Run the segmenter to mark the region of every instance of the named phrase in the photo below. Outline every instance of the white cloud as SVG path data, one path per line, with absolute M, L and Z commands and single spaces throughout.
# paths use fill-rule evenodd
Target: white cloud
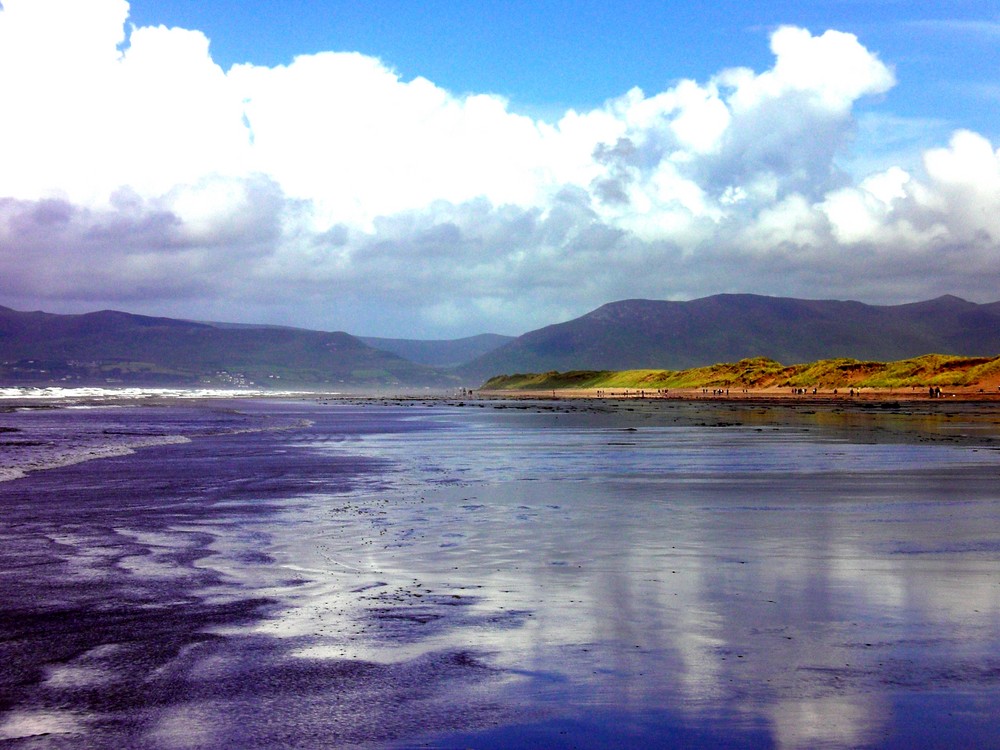
M 626 296 L 683 297 L 729 290 L 896 301 L 947 291 L 972 296 L 994 285 L 1000 205 L 1000 160 L 991 143 L 975 133 L 958 132 L 947 146 L 926 151 L 921 165 L 884 163 L 857 182 L 836 166 L 850 145 L 855 101 L 885 93 L 896 83 L 892 70 L 850 34 L 781 27 L 771 37 L 774 65 L 763 73 L 734 67 L 704 82 L 685 80 L 650 96 L 636 88 L 600 107 L 547 122 L 512 113 L 502 97 L 453 94 L 420 77 L 406 82 L 383 61 L 348 51 L 305 55 L 282 67 L 239 65 L 225 72 L 212 60 L 208 39 L 198 31 L 160 27 L 126 29 L 128 5 L 120 0 L 6 0 L 0 13 L 0 66 L 25 74 L 0 77 L 0 259 L 4 300 L 141 301 L 163 313 L 198 303 L 215 317 L 264 316 L 305 325 L 350 328 L 359 332 L 442 335 L 488 328 L 516 332 Z M 940 249 L 962 254 L 965 272 L 933 273 Z
M 814 37 L 807 30 L 793 27 L 781 27 L 771 36 L 771 48 L 777 61 L 770 71 L 757 75 L 743 68 L 720 75 L 720 81 L 734 87 L 735 92 L 732 101 L 735 111 L 749 111 L 765 101 L 781 98 L 791 93 L 802 93 L 819 106 L 832 111 L 846 112 L 860 96 L 884 93 L 896 84 L 894 75 L 878 58 L 862 46 L 854 35 L 831 30 Z
M 928 150 L 924 156 L 925 178 L 921 181 L 896 166 L 870 177 L 856 186 L 831 193 L 821 207 L 829 219 L 836 239 L 846 245 L 870 242 L 885 243 L 899 250 L 926 251 L 944 247 L 963 247 L 967 255 L 967 262 L 979 265 L 991 258 L 996 258 L 1000 234 L 1000 155 L 984 137 L 967 131 L 956 132 L 947 147 Z

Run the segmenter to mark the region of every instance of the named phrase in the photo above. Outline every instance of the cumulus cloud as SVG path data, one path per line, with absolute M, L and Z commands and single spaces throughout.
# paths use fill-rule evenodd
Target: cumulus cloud
M 784 27 L 771 35 L 774 64 L 762 72 L 732 67 L 705 81 L 680 80 L 663 92 L 632 90 L 592 111 L 569 111 L 552 123 L 516 114 L 503 98 L 485 94 L 456 95 L 425 79 L 404 80 L 385 62 L 350 51 L 304 55 L 283 66 L 237 65 L 225 71 L 212 60 L 209 41 L 200 31 L 160 27 L 130 28 L 125 0 L 5 0 L 0 16 L 0 67 L 25 74 L 0 77 L 0 300 L 52 307 L 64 303 L 122 306 L 163 313 L 266 320 L 389 335 L 458 335 L 488 329 L 516 333 L 624 297 L 684 298 L 729 290 L 902 302 L 941 292 L 990 297 L 993 293 L 1000 217 L 1000 156 L 983 136 L 959 131 L 948 144 L 926 152 L 920 170 L 886 163 L 857 181 L 837 166 L 850 147 L 856 102 L 887 93 L 896 82 L 892 69 L 851 34 Z

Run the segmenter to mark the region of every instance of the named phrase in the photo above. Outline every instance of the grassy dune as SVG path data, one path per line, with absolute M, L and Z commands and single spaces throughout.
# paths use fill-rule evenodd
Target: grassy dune
M 929 354 L 916 358 L 891 362 L 862 361 L 850 359 L 833 359 L 787 366 L 773 360 L 761 357 L 684 370 L 573 371 L 504 375 L 493 377 L 481 387 L 485 390 L 508 390 L 599 389 L 742 388 L 759 389 L 789 387 L 812 388 L 890 388 L 944 386 L 958 387 L 993 386 L 1000 382 L 1000 356 L 991 358 Z

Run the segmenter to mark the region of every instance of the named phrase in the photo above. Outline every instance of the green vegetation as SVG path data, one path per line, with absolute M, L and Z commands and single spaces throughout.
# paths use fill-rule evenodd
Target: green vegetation
M 1000 354 L 1000 302 L 980 305 L 948 296 L 920 303 L 891 306 L 866 305 L 861 303 L 723 294 L 686 302 L 627 300 L 611 303 L 578 318 L 529 332 L 465 365 L 459 373 L 480 382 L 497 373 L 538 373 L 574 370 L 632 370 L 640 368 L 666 368 L 679 371 L 763 356 L 781 363 L 808 363 L 839 356 L 887 363 L 931 352 L 990 357 Z
M 760 357 L 684 370 L 648 370 L 551 372 L 495 376 L 481 387 L 486 390 L 631 389 L 744 388 L 757 389 L 778 387 L 831 389 L 852 387 L 893 388 L 941 386 L 973 386 L 1000 380 L 1000 357 L 990 358 L 929 354 L 920 357 L 892 362 L 863 361 L 851 359 L 832 359 L 788 366 L 767 358 Z
M 451 386 L 460 381 L 455 376 L 407 361 L 395 355 L 369 347 L 347 333 L 253 326 L 228 327 L 108 311 L 73 316 L 20 312 L 0 307 L 0 384 L 84 384 L 261 386 L 274 388 L 323 387 Z

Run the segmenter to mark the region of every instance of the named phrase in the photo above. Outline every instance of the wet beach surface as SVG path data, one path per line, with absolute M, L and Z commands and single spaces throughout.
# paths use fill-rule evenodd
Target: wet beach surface
M 0 483 L 0 747 L 50 748 L 372 747 L 581 747 L 913 747 L 1000 746 L 1000 414 L 985 405 L 873 406 L 607 402 L 302 401 L 291 400 L 38 409 L 0 412 L 0 468 L 17 477 Z

